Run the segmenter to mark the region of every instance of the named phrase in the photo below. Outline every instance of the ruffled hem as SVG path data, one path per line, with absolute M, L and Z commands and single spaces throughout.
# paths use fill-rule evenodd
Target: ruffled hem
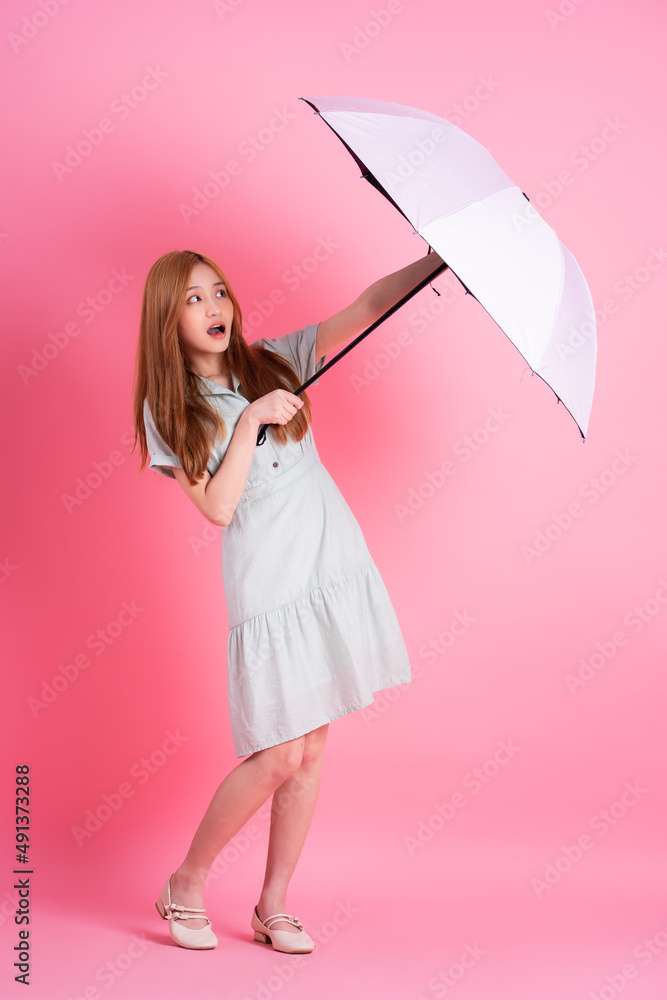
M 324 718 L 320 721 L 313 724 L 305 731 L 295 731 L 287 733 L 276 733 L 260 746 L 255 746 L 241 752 L 235 751 L 237 757 L 246 756 L 250 754 L 297 738 L 328 723 L 340 718 L 349 713 L 373 704 L 374 700 L 372 696 L 362 704 L 360 704 L 345 708 L 337 714 Z M 403 681 L 398 683 L 409 683 L 411 680 L 411 676 Z
M 230 630 L 228 642 L 228 685 L 231 731 L 237 757 L 295 738 L 373 702 L 374 692 L 412 681 L 408 654 L 390 598 L 375 564 L 371 561 L 311 589 L 306 595 L 241 623 Z

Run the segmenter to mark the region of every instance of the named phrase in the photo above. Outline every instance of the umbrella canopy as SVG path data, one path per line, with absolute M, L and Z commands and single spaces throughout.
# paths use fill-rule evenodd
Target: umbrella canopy
M 585 440 L 593 397 L 597 344 L 594 306 L 586 281 L 574 257 L 483 146 L 445 119 L 412 107 L 364 98 L 303 98 L 337 134 L 360 167 L 362 174 L 399 210 L 493 318 L 539 376 L 553 389 L 575 420 Z

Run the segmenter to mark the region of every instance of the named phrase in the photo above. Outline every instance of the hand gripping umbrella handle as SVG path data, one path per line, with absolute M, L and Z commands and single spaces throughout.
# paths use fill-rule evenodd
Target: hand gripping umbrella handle
M 377 320 L 361 333 L 326 364 L 312 375 L 306 382 L 294 391 L 295 396 L 299 394 L 315 381 L 327 370 L 360 342 L 364 338 L 418 292 L 433 280 L 432 279 L 449 267 L 444 261 L 440 266 L 433 271 L 429 276 L 421 281 L 402 298 L 392 306 Z M 257 445 L 263 444 L 266 439 L 266 431 L 269 425 L 264 423 L 258 430 Z
M 317 372 L 306 382 L 294 391 L 293 395 L 298 395 L 303 391 L 314 381 L 318 378 L 323 369 Z M 256 445 L 262 445 L 265 441 L 267 428 L 271 425 L 267 424 L 264 424 L 259 427 Z

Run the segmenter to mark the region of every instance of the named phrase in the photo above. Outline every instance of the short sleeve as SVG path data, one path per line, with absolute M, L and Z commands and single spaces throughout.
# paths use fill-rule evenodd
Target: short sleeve
M 147 447 L 150 457 L 149 467 L 165 476 L 175 479 L 172 467 L 180 467 L 181 463 L 178 457 L 164 441 L 157 430 L 146 398 L 144 402 L 143 412 L 146 435 Z
M 310 324 L 299 330 L 274 338 L 263 338 L 253 343 L 253 346 L 266 348 L 274 351 L 282 356 L 293 366 L 299 377 L 302 384 L 322 368 L 326 360 L 326 355 L 316 361 L 315 356 L 317 330 L 319 324 Z M 312 384 L 318 384 L 317 378 Z

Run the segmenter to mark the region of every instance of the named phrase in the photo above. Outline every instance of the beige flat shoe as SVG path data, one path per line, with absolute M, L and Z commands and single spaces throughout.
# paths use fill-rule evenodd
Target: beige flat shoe
M 193 949 L 208 949 L 213 948 L 218 944 L 218 940 L 212 930 L 211 921 L 206 917 L 204 909 L 196 909 L 173 903 L 171 896 L 171 875 L 165 884 L 155 905 L 161 917 L 170 921 L 170 934 L 173 941 L 183 947 Z M 196 917 L 206 918 L 208 925 L 202 928 L 194 929 L 183 926 L 177 922 L 195 918 Z
M 314 945 L 312 938 L 305 932 L 301 923 L 295 916 L 282 913 L 272 915 L 262 922 L 259 916 L 257 905 L 255 906 L 252 917 L 251 926 L 254 931 L 254 940 L 271 944 L 274 949 L 286 953 L 307 953 L 312 952 Z M 295 933 L 288 931 L 272 930 L 270 925 L 280 921 L 285 921 L 291 923 L 299 929 L 300 933 Z

